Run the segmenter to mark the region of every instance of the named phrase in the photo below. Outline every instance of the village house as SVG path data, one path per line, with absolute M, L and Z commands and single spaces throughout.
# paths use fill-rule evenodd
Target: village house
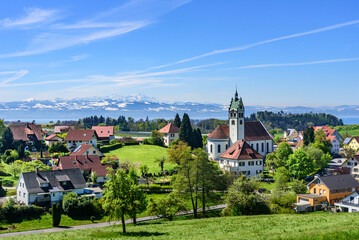
M 340 149 L 340 145 L 342 138 L 342 136 L 334 129 L 330 129 L 329 127 L 325 126 L 315 126 L 313 127 L 314 131 L 318 131 L 319 129 L 323 130 L 326 135 L 327 141 L 328 139 L 331 143 L 332 144 L 331 153 L 339 154 Z
M 43 141 L 42 133 L 42 129 L 41 125 L 39 125 L 27 123 L 28 124 L 18 125 L 10 125 L 9 128 L 10 128 L 13 135 L 14 142 L 15 141 L 22 141 L 26 144 L 34 144 L 34 143 L 39 141 Z
M 159 132 L 163 134 L 163 137 L 164 143 L 166 146 L 170 146 L 171 142 L 179 138 L 179 128 L 172 123 L 168 123 L 166 126 L 159 130 Z
M 212 133 L 208 134 L 206 149 L 208 153 L 210 158 L 214 160 L 218 160 L 219 155 L 223 153 L 232 145 L 239 140 L 243 140 L 249 144 L 254 150 L 264 157 L 269 153 L 273 152 L 273 136 L 270 134 L 262 123 L 257 121 L 245 121 L 245 109 L 243 103 L 242 98 L 238 98 L 238 94 L 236 90 L 234 99 L 232 98 L 228 111 L 229 122 L 228 125 L 221 125 L 216 128 Z
M 67 143 L 67 148 L 71 151 L 75 150 L 78 147 L 83 144 L 90 144 L 94 146 L 97 146 L 97 140 L 98 138 L 96 133 L 95 130 L 73 130 L 71 128 L 65 138 L 65 140 Z
M 296 130 L 294 129 L 286 129 L 288 130 L 284 131 L 283 138 L 284 140 L 294 142 L 298 142 L 300 140 L 300 136 Z
M 100 157 L 97 155 L 78 155 L 74 156 L 64 156 L 60 157 L 57 166 L 54 167 L 54 169 L 69 169 L 80 168 L 82 173 L 84 176 L 86 180 L 90 178 L 92 173 L 94 172 L 98 175 L 96 182 L 101 183 L 102 183 L 108 180 L 109 179 L 105 176 L 108 174 L 107 168 L 113 166 L 107 165 L 102 165 L 101 162 Z
M 343 144 L 344 148 L 348 149 L 349 147 L 349 145 L 351 138 L 345 138 L 343 142 Z
M 350 149 L 354 150 L 354 152 L 358 152 L 359 148 L 359 137 L 352 137 L 348 145 Z
M 98 137 L 98 140 L 105 141 L 112 141 L 110 140 L 115 139 L 114 132 L 114 127 L 112 126 L 94 126 L 93 125 L 92 130 L 95 130 Z
M 100 157 L 106 156 L 97 149 L 97 148 L 90 144 L 82 144 L 73 151 L 70 155 L 70 156 L 91 155 L 96 155 Z
M 17 192 L 17 201 L 23 204 L 28 205 L 35 205 L 46 206 L 50 207 L 54 202 L 57 203 L 61 202 L 64 195 L 71 192 L 74 192 L 78 194 L 84 194 L 84 188 L 86 188 L 86 182 L 79 168 L 69 169 L 50 171 L 39 171 L 36 168 L 35 172 L 29 172 L 21 174 L 16 188 Z
M 340 202 L 336 202 L 334 205 L 342 212 L 347 212 L 352 213 L 359 212 L 359 191 L 356 191 L 346 197 Z
M 231 146 L 223 153 L 219 157 L 219 164 L 220 168 L 231 173 L 235 175 L 243 175 L 249 177 L 257 176 L 263 172 L 263 159 L 265 158 L 256 151 L 247 143 L 243 139 L 237 141 Z
M 308 194 L 297 194 L 297 203 L 305 203 L 311 206 L 314 206 L 320 204 L 334 205 L 334 203 L 340 201 L 347 196 L 354 192 L 359 190 L 359 183 L 351 174 L 344 175 L 337 175 L 318 177 L 316 178 L 307 185 L 310 193 Z
M 45 138 L 45 144 L 48 146 L 50 146 L 55 143 L 62 142 L 64 141 L 64 139 L 60 137 L 55 134 L 51 134 L 51 135 Z
M 341 167 L 349 168 L 350 170 L 351 175 L 358 180 L 359 180 L 359 155 L 354 155 L 349 159 L 345 159 L 342 164 Z
M 59 134 L 67 132 L 71 129 L 73 129 L 74 131 L 75 127 L 73 126 L 54 126 L 54 132 L 55 134 Z

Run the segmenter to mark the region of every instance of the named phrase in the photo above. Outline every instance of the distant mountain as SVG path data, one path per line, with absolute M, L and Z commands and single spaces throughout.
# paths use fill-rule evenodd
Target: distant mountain
M 100 115 L 112 117 L 117 117 L 121 115 L 138 119 L 147 117 L 152 118 L 163 118 L 167 119 L 175 117 L 175 113 L 183 114 L 186 111 L 192 119 L 203 119 L 212 118 L 227 119 L 227 105 L 211 103 L 179 102 L 170 103 L 168 102 L 161 102 L 153 98 L 143 95 L 131 95 L 126 97 L 120 96 L 99 97 L 85 98 L 76 98 L 69 100 L 62 99 L 46 100 L 40 100 L 30 99 L 23 101 L 4 102 L 0 103 L 0 118 L 10 121 L 18 120 L 43 122 L 51 120 L 76 120 L 87 116 L 96 115 Z M 359 105 L 343 105 L 332 107 L 327 106 L 315 107 L 304 107 L 300 106 L 282 107 L 260 106 L 246 106 L 246 115 L 259 111 L 270 111 L 277 112 L 281 111 L 293 113 L 305 113 L 307 112 L 332 114 L 340 118 L 359 118 Z

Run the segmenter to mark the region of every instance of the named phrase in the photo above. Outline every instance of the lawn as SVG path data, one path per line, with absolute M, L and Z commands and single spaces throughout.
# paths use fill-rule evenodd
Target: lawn
M 163 157 L 167 157 L 167 148 L 151 145 L 133 145 L 129 146 L 125 146 L 121 148 L 111 151 L 105 155 L 114 155 L 119 158 L 120 161 L 128 161 L 132 162 L 137 165 L 144 164 L 148 166 L 150 173 L 157 173 L 161 170 L 158 163 L 154 161 Z M 171 169 L 176 165 L 165 161 L 164 169 Z
M 303 240 L 316 239 L 359 239 L 359 229 L 357 223 L 359 220 L 359 214 L 338 213 L 340 214 L 319 213 L 315 214 L 277 214 L 271 215 L 249 216 L 230 217 L 198 219 L 169 221 L 157 221 L 137 224 L 137 226 L 131 225 L 127 226 L 128 234 L 121 234 L 122 229 L 120 225 L 95 229 L 77 230 L 54 233 L 31 235 L 26 236 L 26 240 L 37 239 L 140 239 L 141 236 L 145 239 L 232 239 L 299 239 Z M 19 236 L 12 239 L 23 239 L 23 236 Z
M 347 137 L 359 136 L 359 125 L 357 124 L 355 125 L 350 125 L 338 126 L 334 127 L 344 138 Z

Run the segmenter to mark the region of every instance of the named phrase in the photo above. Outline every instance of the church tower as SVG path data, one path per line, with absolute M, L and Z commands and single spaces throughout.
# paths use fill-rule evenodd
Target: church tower
M 245 139 L 244 138 L 244 108 L 242 98 L 238 98 L 238 93 L 236 89 L 234 100 L 232 97 L 232 99 L 229 108 L 229 146 L 233 145 L 237 140 Z

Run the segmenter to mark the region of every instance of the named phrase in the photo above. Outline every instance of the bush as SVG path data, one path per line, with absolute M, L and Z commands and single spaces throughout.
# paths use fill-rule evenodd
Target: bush
M 111 151 L 114 150 L 118 149 L 122 147 L 122 144 L 120 143 L 115 143 L 117 144 L 102 146 L 100 149 L 100 150 L 102 153 L 106 153 Z
M 149 140 L 151 139 L 146 139 L 148 138 L 144 139 L 143 144 L 146 145 L 152 145 L 151 141 Z
M 29 206 L 22 205 L 20 206 L 16 205 L 12 202 L 13 203 L 7 203 L 1 210 L 0 220 L 4 220 L 9 223 L 17 222 L 21 222 L 25 220 L 27 220 L 40 219 L 43 214 L 45 213 L 45 209 L 43 208 L 31 205 Z
M 128 141 L 123 144 L 126 146 L 135 145 L 139 145 L 139 142 L 135 141 Z
M 12 187 L 14 183 L 14 181 L 5 179 L 3 179 L 2 182 L 2 186 L 8 187 Z
M 61 217 L 61 212 L 62 212 L 60 204 L 53 203 L 51 211 L 52 215 L 52 223 L 54 227 L 58 227 L 60 225 Z
M 170 185 L 168 185 L 162 186 L 157 184 L 153 184 L 149 186 L 142 184 L 138 186 L 140 187 L 139 188 L 147 192 L 152 193 L 157 193 L 168 192 L 172 190 L 174 188 Z
M 113 145 L 117 143 L 118 143 L 116 139 L 112 139 L 111 141 L 110 139 L 110 144 Z
M 90 219 L 91 216 L 99 217 L 102 213 L 96 199 L 91 199 L 87 197 L 78 197 L 76 193 L 68 193 L 63 199 L 63 210 L 65 214 L 74 219 Z

